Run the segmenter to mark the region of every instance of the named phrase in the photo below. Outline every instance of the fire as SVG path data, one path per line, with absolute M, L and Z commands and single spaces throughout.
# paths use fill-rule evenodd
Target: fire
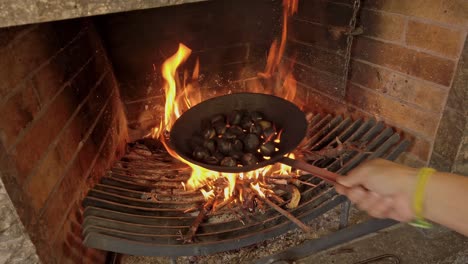
M 191 176 L 186 183 L 182 183 L 185 188 L 191 190 L 200 189 L 206 200 L 214 197 L 215 193 L 213 183 L 219 179 L 226 179 L 227 183 L 222 191 L 225 201 L 236 194 L 236 184 L 240 181 L 248 181 L 251 189 L 263 197 L 265 197 L 264 179 L 270 175 L 292 175 L 291 167 L 284 165 L 270 165 L 257 170 L 239 174 L 223 173 L 209 170 L 190 163 L 182 158 L 167 145 L 167 135 L 175 121 L 186 110 L 201 102 L 202 100 L 198 83 L 199 70 L 200 66 L 198 59 L 191 75 L 186 70 L 183 75 L 183 81 L 179 80 L 178 68 L 191 55 L 191 49 L 180 43 L 177 52 L 163 63 L 161 70 L 165 81 L 164 88 L 166 101 L 164 116 L 159 127 L 153 128 L 151 135 L 161 141 L 170 155 L 188 165 L 192 168 Z M 283 25 L 281 39 L 273 42 L 269 51 L 264 72 L 258 74 L 259 78 L 274 80 L 275 85 L 271 87 L 263 87 L 258 81 L 257 86 L 250 90 L 256 92 L 264 91 L 294 102 L 296 91 L 296 82 L 292 74 L 293 62 L 286 64 L 281 61 L 285 50 L 288 26 L 288 18 L 297 11 L 298 0 L 283 0 Z M 272 139 L 279 144 L 282 130 Z M 242 202 L 242 188 L 236 195 Z M 291 153 L 289 157 L 295 157 Z M 207 191 L 205 188 L 212 188 Z

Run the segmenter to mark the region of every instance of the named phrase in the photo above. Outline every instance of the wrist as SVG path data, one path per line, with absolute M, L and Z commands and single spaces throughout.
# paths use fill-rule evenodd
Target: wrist
M 410 199 L 409 202 L 411 206 L 411 204 L 412 198 L 417 184 L 418 178 L 418 173 L 420 169 L 408 167 L 404 169 L 401 173 L 403 180 L 402 192 Z
M 411 224 L 417 227 L 426 228 L 430 228 L 433 226 L 425 220 L 425 215 L 426 213 L 425 206 L 427 202 L 426 195 L 428 182 L 430 181 L 431 176 L 436 173 L 435 169 L 425 167 L 418 170 L 417 179 L 415 189 L 413 194 L 411 207 L 413 212 L 414 218 Z

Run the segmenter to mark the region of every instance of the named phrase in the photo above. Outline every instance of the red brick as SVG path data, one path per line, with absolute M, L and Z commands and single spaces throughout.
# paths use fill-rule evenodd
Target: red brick
M 287 44 L 286 56 L 289 58 L 296 58 L 297 62 L 299 62 L 308 66 L 324 71 L 339 75 L 343 74 L 344 62 L 345 61 L 344 57 L 339 55 L 334 52 L 328 52 L 318 48 L 293 41 L 289 41 Z
M 344 98 L 345 92 L 345 88 L 341 81 L 340 76 L 335 75 L 322 72 L 313 69 L 309 67 L 297 64 L 294 69 L 294 75 L 298 82 L 300 82 L 305 85 L 313 88 L 336 98 Z
M 345 5 L 335 3 L 328 1 L 320 1 L 300 0 L 299 2 L 297 16 L 305 20 L 312 22 L 319 23 L 324 25 L 343 26 L 347 26 L 352 15 L 352 7 Z
M 410 1 L 402 0 L 373 0 L 371 1 L 365 1 L 364 6 L 366 7 L 393 12 L 405 15 L 417 17 L 459 26 L 468 26 L 468 16 L 466 15 L 468 12 L 468 2 L 465 0 L 414 0 Z
M 44 207 L 43 212 L 42 219 L 44 219 L 44 228 L 48 230 L 51 237 L 55 237 L 60 230 L 60 226 L 66 217 L 63 212 L 67 212 L 73 205 L 72 203 L 76 198 L 84 180 L 83 177 L 83 169 L 79 165 L 79 163 L 75 162 L 72 167 L 64 177 L 57 187 L 56 191 L 51 193 L 48 198 L 48 200 Z
M 0 137 L 6 149 L 9 149 L 14 142 L 20 132 L 29 124 L 33 121 L 40 109 L 40 103 L 31 82 L 27 82 L 25 89 L 11 97 L 6 103 L 0 106 L 0 111 L 1 115 L 0 122 L 0 128 L 1 132 Z
M 4 98 L 7 93 L 25 80 L 25 78 L 56 53 L 58 48 L 53 41 L 54 39 L 54 35 L 48 26 L 40 26 L 29 32 L 17 43 L 10 49 L 0 49 L 0 74 L 0 98 Z
M 409 138 L 411 142 L 411 145 L 407 151 L 412 154 L 419 159 L 425 162 L 427 162 L 428 161 L 430 156 L 432 143 L 426 139 L 421 138 L 416 136 L 411 136 L 411 134 Z M 404 133 L 407 134 L 408 136 L 408 133 Z
M 406 35 L 406 40 L 407 44 L 413 46 L 436 52 L 451 58 L 458 58 L 463 43 L 464 43 L 466 32 L 460 30 L 437 26 L 437 25 L 410 20 L 408 24 Z
M 442 112 L 448 91 L 430 83 L 411 78 L 400 73 L 353 60 L 351 64 L 351 73 L 350 80 L 353 82 L 384 94 L 396 97 L 402 100 L 416 105 L 424 109 L 435 112 Z
M 299 88 L 306 89 L 308 93 L 307 103 L 305 107 L 307 111 L 308 110 L 314 113 L 324 113 L 343 114 L 348 112 L 348 107 L 343 101 L 327 96 L 322 93 L 318 92 L 313 88 L 305 86 L 301 84 L 297 84 Z
M 326 26 L 318 25 L 304 21 L 292 19 L 288 33 L 289 33 L 289 38 L 296 41 L 303 42 L 330 50 L 343 52 L 346 47 L 346 36 L 343 34 L 335 34 L 333 30 L 329 30 Z
M 438 57 L 425 53 L 403 47 L 399 45 L 383 42 L 363 37 L 358 37 L 353 48 L 353 56 L 356 58 L 368 61 L 380 65 L 417 77 L 443 85 L 448 86 L 451 84 L 455 68 L 455 63 L 454 61 Z
M 23 181 L 31 171 L 31 170 L 42 156 L 49 145 L 55 138 L 66 122 L 71 114 L 71 109 L 75 103 L 70 98 L 65 95 L 61 95 L 50 106 L 45 114 L 40 119 L 35 121 L 33 126 L 19 143 L 16 147 L 16 161 L 19 179 L 19 183 Z
M 352 85 L 348 85 L 346 100 L 353 105 L 365 111 L 385 118 L 396 124 L 402 128 L 413 131 L 429 138 L 433 138 L 437 131 L 438 122 L 440 115 L 427 112 L 411 107 L 404 103 L 375 92 Z
M 361 10 L 360 23 L 363 26 L 365 35 L 393 41 L 400 41 L 402 38 L 406 19 L 402 16 L 383 12 L 378 12 L 366 9 Z

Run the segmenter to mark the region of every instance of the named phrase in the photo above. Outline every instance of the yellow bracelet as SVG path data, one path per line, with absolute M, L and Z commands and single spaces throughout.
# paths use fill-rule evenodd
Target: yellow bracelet
M 418 173 L 416 187 L 413 198 L 413 202 L 412 206 L 415 214 L 415 219 L 409 224 L 416 227 L 425 228 L 431 228 L 432 224 L 425 220 L 423 216 L 423 210 L 425 190 L 428 181 L 431 175 L 437 171 L 431 168 L 430 168 L 421 168 Z

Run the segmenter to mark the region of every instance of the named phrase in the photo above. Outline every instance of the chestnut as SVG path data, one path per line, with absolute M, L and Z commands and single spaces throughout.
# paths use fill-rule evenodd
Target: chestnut
M 222 159 L 220 163 L 221 166 L 230 167 L 236 167 L 237 165 L 237 161 L 232 157 L 226 157 Z
M 196 147 L 194 151 L 193 150 L 193 155 L 194 159 L 201 161 L 205 160 L 206 158 L 210 156 L 209 151 L 206 149 L 202 147 Z
M 264 136 L 266 140 L 271 140 L 272 138 L 275 134 L 276 133 L 273 127 L 270 127 L 263 130 L 263 136 Z
M 264 120 L 262 120 L 258 122 L 262 128 L 264 130 L 268 128 L 272 127 L 272 123 L 270 121 Z
M 211 118 L 211 124 L 215 124 L 219 122 L 221 123 L 225 123 L 225 119 L 224 115 L 220 114 L 216 115 Z
M 242 113 L 241 112 L 237 110 L 233 110 L 229 116 L 228 121 L 229 125 L 233 126 L 234 125 L 239 125 L 241 121 L 242 117 Z
M 275 151 L 275 147 L 276 149 L 275 143 L 271 141 L 265 143 L 260 146 L 260 153 L 264 156 L 271 156 Z
M 244 141 L 244 149 L 247 151 L 256 151 L 260 143 L 259 137 L 257 135 L 250 133 L 247 135 L 246 135 L 243 141 Z
M 253 165 L 257 163 L 258 161 L 257 157 L 253 154 L 251 153 L 247 153 L 242 156 L 241 161 L 244 166 Z
M 233 139 L 232 145 L 232 149 L 236 151 L 242 151 L 244 146 L 243 142 L 241 140 L 237 139 L 235 139 L 234 141 Z
M 223 122 L 218 122 L 214 124 L 213 123 L 213 127 L 215 130 L 217 135 L 222 135 L 226 132 L 227 128 L 225 123 Z
M 255 121 L 259 121 L 263 119 L 263 114 L 257 111 L 252 111 L 254 112 L 251 112 L 250 116 L 252 121 L 257 122 Z
M 214 140 L 205 140 L 203 143 L 203 147 L 209 150 L 211 152 L 209 153 L 214 153 L 216 149 L 216 144 Z
M 204 139 L 211 139 L 215 137 L 216 136 L 216 132 L 214 128 L 207 128 L 203 130 L 202 135 Z
M 232 144 L 229 140 L 223 139 L 219 139 L 217 142 L 217 150 L 223 154 L 227 155 L 231 152 L 232 148 Z

